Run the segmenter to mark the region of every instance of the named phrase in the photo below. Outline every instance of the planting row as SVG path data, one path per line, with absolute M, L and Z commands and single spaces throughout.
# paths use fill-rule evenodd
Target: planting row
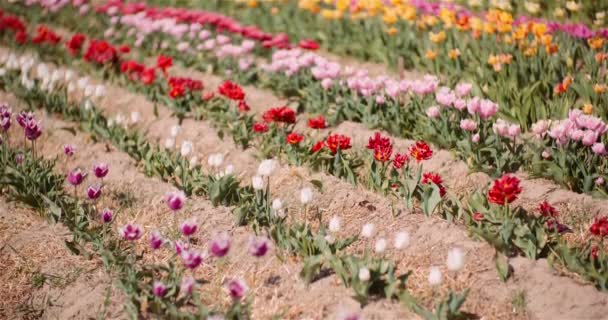
M 371 189 L 386 193 L 394 193 L 397 198 L 403 199 L 411 207 L 414 198 L 418 198 L 425 212 L 432 213 L 440 201 L 445 191 L 440 177 L 431 173 L 423 174 L 422 168 L 410 167 L 405 154 L 397 155 L 392 159 L 392 146 L 389 140 L 380 136 L 370 139 L 370 149 L 374 150 L 373 157 L 365 160 L 347 154 L 343 155 L 344 150 L 350 148 L 349 138 L 341 136 L 329 136 L 318 143 L 310 141 L 308 146 L 302 148 L 303 135 L 291 132 L 288 124 L 295 123 L 295 112 L 287 108 L 271 109 L 265 114 L 264 119 L 274 125 L 259 123 L 254 125 L 251 117 L 246 117 L 249 121 L 242 121 L 243 117 L 232 104 L 244 109 L 243 94 L 239 87 L 227 82 L 221 87 L 220 92 L 233 102 L 226 104 L 226 99 L 207 99 L 210 107 L 200 109 L 203 116 L 212 119 L 226 128 L 238 129 L 231 131 L 242 135 L 233 134 L 241 144 L 248 145 L 254 131 L 260 133 L 271 132 L 263 136 L 269 139 L 261 139 L 259 150 L 279 150 L 279 154 L 265 154 L 277 156 L 284 151 L 287 155 L 287 160 L 295 164 L 307 164 L 314 168 L 325 170 L 337 176 L 346 178 L 352 182 L 359 180 L 364 182 Z M 511 213 L 503 213 L 501 219 L 495 218 L 487 220 L 489 224 L 482 227 L 480 233 L 486 233 L 486 239 L 494 238 L 495 231 L 490 227 L 493 219 L 495 228 L 529 223 L 534 226 L 525 228 L 538 235 L 539 230 L 544 230 L 546 223 L 542 220 L 547 218 L 553 222 L 549 223 L 550 230 L 565 231 L 563 226 L 555 225 L 554 214 L 545 214 L 540 221 L 523 213 L 524 220 L 533 219 L 527 222 L 516 221 L 512 224 L 503 222 L 515 219 Z M 187 92 L 175 93 L 176 80 L 170 80 L 168 84 L 174 88 L 164 88 L 175 101 L 169 104 L 178 110 L 185 107 L 187 111 L 203 101 L 200 94 L 190 94 L 199 90 L 201 85 L 186 85 Z M 528 256 L 533 258 L 545 255 L 545 243 L 547 239 L 544 235 L 537 237 L 538 243 L 521 242 L 517 240 L 517 234 L 514 239 L 506 238 L 501 250 L 506 253 L 511 253 L 513 246 L 512 242 Z M 420 144 L 421 151 L 411 150 L 409 154 L 417 160 L 422 160 L 429 156 L 428 146 Z M 476 215 L 473 207 L 464 220 L 477 227 L 478 220 L 484 221 L 483 215 Z M 153 98 L 157 93 L 162 92 L 162 80 L 160 87 L 149 89 L 143 86 L 145 92 Z M 356 164 L 366 163 L 371 170 L 367 173 L 355 172 Z M 156 62 L 158 70 L 163 70 L 163 66 L 169 62 L 165 57 Z M 323 126 L 325 120 L 319 119 L 311 122 L 311 126 Z M 441 214 L 461 217 L 462 212 L 450 213 L 444 209 Z M 131 79 L 136 88 L 142 88 L 137 79 Z M 182 79 L 182 83 L 193 83 L 192 80 Z M 223 103 L 222 108 L 212 106 L 218 103 Z M 449 200 L 445 206 L 449 208 L 453 200 Z M 308 150 L 327 150 L 320 153 Z M 387 165 L 390 159 L 393 165 Z M 220 114 L 213 115 L 213 111 Z M 401 173 L 400 168 L 406 170 Z
M 387 76 L 371 77 L 362 71 L 344 67 L 314 54 L 297 50 L 277 51 L 268 63 L 259 68 L 253 65 L 256 43 L 246 41 L 239 43 L 221 34 L 214 37 L 210 30 L 203 29 L 197 24 L 178 24 L 177 20 L 163 19 L 161 25 L 142 15 L 127 15 L 120 19 L 112 18 L 116 24 L 109 35 L 118 42 L 134 43 L 146 49 L 162 50 L 178 58 L 187 65 L 205 70 L 211 65 L 214 70 L 242 81 L 259 83 L 287 96 L 299 96 L 300 107 L 308 112 L 326 114 L 328 124 L 332 125 L 347 120 L 360 121 L 373 128 L 382 128 L 399 136 L 422 138 L 439 146 L 455 150 L 460 158 L 466 161 L 473 170 L 479 170 L 495 176 L 524 167 L 534 176 L 550 178 L 574 191 L 591 193 L 597 196 L 606 197 L 606 124 L 598 118 L 577 110 L 568 111 L 569 104 L 559 113 L 569 113 L 566 119 L 552 120 L 546 115 L 538 118 L 528 134 L 521 134 L 521 126 L 506 121 L 510 110 L 494 102 L 474 96 L 473 84 L 462 82 L 452 88 L 440 87 L 438 78 L 426 77 L 421 80 L 401 80 Z M 145 84 L 154 80 L 149 70 L 143 70 L 143 65 L 134 61 L 123 61 L 123 71 Z M 80 42 L 70 40 L 69 46 L 79 45 L 69 50 L 80 50 L 85 38 L 80 35 Z M 194 40 L 194 45 L 180 40 L 187 31 Z M 111 59 L 102 63 L 118 66 L 118 60 Z M 91 18 L 101 24 L 104 19 L 96 16 Z M 182 115 L 186 110 L 182 107 L 175 110 Z M 29 16 L 40 17 L 31 10 Z M 76 56 L 81 51 L 72 51 Z M 177 37 L 176 30 L 182 30 Z
M 329 229 L 321 225 L 317 235 L 309 221 L 287 225 L 279 201 L 271 201 L 268 181 L 276 165 L 272 160 L 262 161 L 258 173 L 265 179 L 253 177 L 251 186 L 241 187 L 231 173 L 204 175 L 198 165 L 191 166 L 186 158 L 190 152 L 182 145 L 181 155 L 151 146 L 136 132 L 109 123 L 92 105 L 93 95 L 103 95 L 103 89 L 69 89 L 69 83 L 59 71 L 50 72 L 42 63 L 36 67 L 36 76 L 31 78 L 32 63 L 28 60 L 11 58 L 5 63 L 8 68 L 2 79 L 5 89 L 9 89 L 33 106 L 43 106 L 49 111 L 61 114 L 65 117 L 78 122 L 97 139 L 107 139 L 142 163 L 146 173 L 156 175 L 175 183 L 186 191 L 210 195 L 215 202 L 237 205 L 234 211 L 240 222 L 253 224 L 259 232 L 266 233 L 275 240 L 278 248 L 289 254 L 296 254 L 306 258 L 302 275 L 309 280 L 324 267 L 332 268 L 347 286 L 354 288 L 359 300 L 364 302 L 369 294 L 399 298 L 416 311 L 427 314 L 404 289 L 405 276 L 396 278 L 392 263 L 382 258 L 369 255 L 359 257 L 342 253 L 342 249 L 357 239 L 335 239 L 330 234 L 339 231 L 340 221 L 332 218 Z M 13 118 L 9 109 L 4 107 L 2 112 L 7 134 L 3 146 L 6 165 L 4 175 L 10 176 L 8 184 L 12 196 L 18 199 L 33 199 L 31 205 L 36 208 L 50 208 L 54 218 L 67 224 L 83 240 L 92 241 L 108 261 L 121 260 L 112 249 L 123 250 L 127 242 L 140 239 L 144 231 L 137 224 L 128 224 L 119 228 L 120 241 L 108 233 L 114 214 L 109 210 L 97 211 L 95 204 L 102 194 L 103 180 L 86 188 L 87 203 L 78 200 L 78 189 L 87 175 L 78 169 L 70 171 L 66 179 L 74 188 L 74 195 L 70 197 L 63 187 L 63 177 L 54 175 L 50 169 L 54 164 L 36 156 L 36 141 L 42 133 L 41 123 L 30 113 L 21 113 L 14 119 L 22 126 L 25 139 L 31 143 L 26 150 L 8 134 Z M 183 265 L 171 263 L 165 266 L 153 267 L 154 272 L 146 277 L 136 269 L 149 270 L 150 266 L 139 266 L 133 262 L 138 259 L 132 249 L 126 251 L 125 265 L 113 266 L 122 268 L 119 273 L 123 286 L 128 279 L 130 286 L 125 293 L 131 297 L 131 311 L 137 312 L 140 301 L 145 300 L 152 304 L 147 312 L 183 317 L 182 307 L 195 302 L 199 314 L 208 314 L 207 308 L 189 297 L 194 280 L 187 278 L 180 280 L 182 274 L 201 265 L 202 257 L 195 249 L 189 249 L 189 237 L 197 228 L 196 222 L 186 221 L 178 228 L 176 223 L 162 236 L 157 232 L 150 233 L 150 245 L 156 250 L 167 240 L 172 240 Z M 246 287 L 237 280 L 226 282 L 235 302 L 226 316 L 230 318 L 246 318 L 246 304 L 241 303 Z M 457 315 L 464 298 L 450 294 L 447 300 L 437 307 L 437 317 L 450 318 Z M 223 234 L 210 247 L 210 253 L 220 258 L 228 252 L 230 242 Z M 167 206 L 175 212 L 183 208 L 185 196 L 179 193 L 169 193 L 166 198 Z M 263 236 L 250 243 L 252 254 L 264 257 L 270 246 Z M 455 258 L 450 258 L 449 268 L 456 270 L 462 267 L 462 252 L 454 252 Z M 305 211 L 312 198 L 312 190 L 304 188 L 300 196 Z M 92 171 L 101 180 L 108 172 L 107 166 L 97 165 Z M 440 273 L 433 269 L 430 281 L 433 286 L 441 281 Z M 407 235 L 398 235 L 396 244 L 399 248 L 407 242 Z M 373 232 L 373 226 L 366 226 L 361 233 L 368 238 Z M 376 253 L 382 253 L 387 244 L 376 244 Z M 71 146 L 65 146 L 66 156 L 75 152 Z M 215 156 L 209 160 L 215 166 L 222 161 Z M 37 181 L 54 181 L 48 185 L 38 185 Z M 35 186 L 34 190 L 22 188 L 25 184 Z M 76 208 L 69 208 L 65 203 L 75 203 Z M 40 174 L 39 166 L 44 166 L 48 169 Z M 73 102 L 73 96 L 82 97 L 80 101 Z M 184 297 L 184 287 L 189 289 Z M 41 194 L 50 194 L 45 199 Z

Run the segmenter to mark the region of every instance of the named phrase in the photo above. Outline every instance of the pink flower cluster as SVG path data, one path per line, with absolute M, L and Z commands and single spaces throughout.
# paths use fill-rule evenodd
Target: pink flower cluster
M 517 137 L 521 134 L 521 129 L 519 125 L 517 124 L 512 124 L 502 119 L 498 119 L 493 125 L 493 132 L 499 136 L 508 138 L 513 139 Z
M 543 137 L 548 134 L 558 145 L 565 145 L 570 142 L 577 143 L 582 143 L 583 145 L 591 148 L 593 152 L 599 155 L 606 155 L 606 150 L 605 145 L 601 141 L 603 136 L 608 132 L 608 128 L 607 124 L 597 117 L 586 115 L 580 110 L 571 110 L 567 119 L 562 120 L 551 123 L 545 120 L 541 120 L 532 126 L 532 131 L 539 137 Z

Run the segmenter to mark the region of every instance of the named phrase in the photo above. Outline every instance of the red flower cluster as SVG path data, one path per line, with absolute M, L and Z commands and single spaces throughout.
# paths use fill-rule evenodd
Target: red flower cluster
M 113 63 L 118 61 L 118 57 L 116 48 L 115 48 L 106 41 L 102 40 L 91 40 L 89 45 L 83 58 L 87 61 L 94 62 L 98 64 L 102 64 Z
M 245 100 L 240 100 L 238 103 L 238 107 L 239 111 L 243 112 L 247 112 L 250 111 L 250 106 L 247 104 Z
M 123 61 L 120 66 L 120 72 L 126 75 L 132 80 L 138 79 L 140 75 L 145 69 L 145 65 L 141 64 L 134 60 L 130 60 L 126 61 Z
M 299 42 L 298 46 L 303 49 L 313 51 L 319 49 L 319 44 L 315 41 L 311 39 L 304 39 Z
M 488 194 L 488 198 L 489 202 L 500 205 L 508 204 L 516 200 L 518 196 L 522 191 L 522 189 L 520 186 L 520 180 L 514 176 L 506 175 L 499 179 L 495 180 L 493 185 Z
M 391 141 L 388 137 L 382 137 L 380 133 L 376 132 L 373 137 L 369 137 L 367 148 L 374 150 L 374 157 L 377 161 L 382 162 L 386 162 L 390 160 L 392 154 L 393 148 Z
M 424 184 L 428 184 L 432 183 L 436 185 L 439 188 L 440 192 L 440 196 L 443 197 L 446 193 L 446 189 L 443 184 L 443 181 L 440 175 L 436 173 L 431 172 L 427 172 L 423 174 L 423 175 L 421 183 Z
M 432 157 L 433 153 L 432 149 L 430 147 L 427 143 L 422 141 L 417 141 L 410 149 L 410 155 L 418 162 L 425 161 L 423 160 L 428 160 Z
M 329 136 L 328 136 L 325 142 L 325 143 L 332 153 L 332 154 L 336 154 L 338 150 L 346 150 L 351 148 L 351 141 L 349 137 L 339 134 L 334 134 Z
M 66 47 L 69 53 L 74 56 L 79 54 L 81 51 L 85 41 L 86 41 L 86 37 L 82 34 L 77 33 L 72 36 L 69 41 L 66 42 Z
M 166 76 L 166 72 L 168 68 L 172 66 L 172 58 L 167 56 L 159 55 L 157 59 L 157 62 L 156 67 L 159 68 Z
M 295 111 L 286 106 L 281 106 L 283 107 L 271 108 L 267 110 L 263 113 L 263 120 L 266 122 L 279 122 L 291 124 L 295 123 L 296 119 Z
M 220 94 L 232 100 L 239 101 L 239 100 L 243 100 L 245 98 L 245 94 L 241 87 L 239 85 L 227 80 L 226 80 L 219 86 L 218 91 Z
M 257 133 L 264 133 L 268 131 L 269 130 L 269 126 L 265 123 L 258 122 L 253 125 L 253 131 Z
M 401 154 L 397 153 L 394 157 L 393 161 L 393 165 L 396 169 L 400 169 L 401 168 L 409 161 L 409 157 L 405 154 Z
M 326 122 L 325 118 L 321 115 L 316 118 L 310 118 L 308 121 L 308 127 L 314 129 L 325 129 L 327 125 Z
M 557 217 L 559 214 L 557 210 L 550 204 L 546 201 L 542 201 L 539 205 L 538 209 L 542 216 L 547 217 Z
M 607 235 L 608 235 L 608 217 L 601 217 L 599 218 L 595 218 L 594 222 L 591 226 L 589 230 L 592 234 L 598 236 L 603 237 Z
M 42 25 L 37 28 L 36 37 L 32 38 L 32 42 L 35 44 L 42 44 L 47 43 L 53 45 L 54 45 L 58 44 L 61 40 L 61 36 L 58 35 L 46 26 Z
M 4 15 L 0 9 L 0 32 L 1 32 L 7 29 L 13 31 L 15 34 L 15 41 L 19 44 L 24 44 L 27 40 L 28 36 L 27 35 L 26 28 L 24 22 L 16 16 Z
M 322 140 L 314 144 L 311 149 L 311 153 L 315 153 L 319 151 L 325 147 L 325 142 L 326 141 Z
M 299 134 L 297 133 L 293 132 L 286 135 L 286 141 L 288 144 L 295 145 L 299 144 L 304 138 L 305 137 L 301 134 Z
M 203 84 L 201 81 L 183 77 L 172 77 L 168 79 L 168 84 L 170 88 L 169 96 L 173 99 L 179 98 L 185 95 L 189 91 L 195 91 L 203 89 Z

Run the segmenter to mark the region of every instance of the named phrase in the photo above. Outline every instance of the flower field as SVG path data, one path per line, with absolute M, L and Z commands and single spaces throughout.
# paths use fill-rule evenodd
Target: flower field
M 154 1 L 19 0 L 0 3 L 0 281 L 0 318 L 13 319 L 531 319 L 605 319 L 608 312 L 608 210 L 608 33 L 602 1 L 489 1 L 259 0 Z

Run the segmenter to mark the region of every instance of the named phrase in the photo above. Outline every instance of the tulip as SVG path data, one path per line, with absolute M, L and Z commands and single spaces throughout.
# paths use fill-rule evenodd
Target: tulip
M 273 173 L 277 166 L 277 164 L 276 160 L 270 159 L 266 159 L 261 162 L 258 168 L 258 175 L 264 177 L 269 177 Z
M 191 141 L 184 141 L 181 146 L 180 153 L 182 157 L 186 157 L 187 156 L 191 153 L 193 149 L 193 145 Z
M 386 250 L 387 244 L 386 240 L 382 238 L 376 241 L 374 251 L 375 249 L 375 252 L 380 254 L 385 252 L 384 251 Z
M 394 247 L 397 249 L 403 249 L 407 247 L 409 245 L 410 241 L 410 237 L 408 232 L 406 231 L 400 231 L 402 232 L 398 232 L 395 236 L 394 243 Z
M 190 269 L 194 269 L 196 268 L 202 263 L 203 259 L 201 254 L 195 251 L 191 250 L 183 250 L 181 253 L 182 263 L 183 261 L 184 266 Z
M 165 296 L 168 290 L 166 286 L 161 282 L 159 281 L 155 281 L 153 284 L 153 286 L 152 291 L 155 296 L 161 298 Z
M 208 157 L 208 164 L 210 167 L 217 168 L 221 166 L 224 160 L 224 158 L 223 154 L 219 153 L 215 153 L 217 154 L 213 154 Z
M 68 173 L 67 179 L 69 183 L 75 187 L 81 184 L 84 180 L 86 176 L 86 173 L 83 173 L 80 169 L 76 169 Z
M 301 189 L 300 194 L 300 202 L 304 205 L 306 205 L 310 203 L 313 199 L 313 192 L 311 188 L 306 187 L 306 188 Z
M 63 151 L 66 156 L 70 157 L 74 155 L 76 149 L 73 145 L 67 144 L 63 146 Z
M 370 223 L 367 223 L 362 227 L 361 234 L 364 238 L 371 238 L 374 234 L 375 228 L 374 224 Z
M 250 242 L 250 246 L 249 250 L 251 255 L 257 257 L 263 257 L 269 251 L 270 247 L 270 243 L 268 239 L 264 237 L 253 237 Z
M 244 281 L 239 279 L 233 279 L 228 282 L 225 286 L 226 289 L 233 300 L 240 300 L 244 297 L 247 292 L 249 288 L 248 287 Z
M 462 119 L 460 122 L 460 128 L 466 131 L 475 131 L 477 128 L 477 124 L 474 120 L 468 119 Z
M 330 219 L 329 224 L 329 231 L 333 233 L 339 232 L 341 228 L 341 220 L 338 216 L 334 216 Z
M 265 186 L 265 183 L 262 177 L 260 176 L 253 176 L 252 179 L 252 186 L 254 190 L 263 190 Z
M 120 228 L 119 229 L 119 233 L 124 240 L 132 241 L 140 239 L 143 233 L 142 228 L 138 225 L 130 223 Z
M 446 263 L 448 270 L 453 271 L 457 271 L 461 270 L 464 266 L 465 262 L 465 255 L 462 249 L 457 247 L 453 248 L 451 248 L 448 252 L 447 261 Z
M 106 208 L 102 211 L 101 215 L 101 219 L 103 223 L 109 223 L 112 221 L 113 217 L 113 211 L 107 208 Z
M 370 272 L 371 271 L 367 268 L 363 267 L 364 268 L 360 268 L 358 272 L 358 277 L 360 281 L 365 282 L 369 281 L 371 277 Z
M 434 119 L 440 116 L 440 112 L 439 107 L 435 106 L 428 108 L 426 111 L 427 116 L 430 118 Z
M 428 281 L 431 286 L 437 286 L 441 284 L 443 279 L 442 278 L 441 270 L 436 266 L 432 266 L 430 269 L 429 275 L 428 277 Z
M 149 241 L 150 247 L 155 250 L 160 248 L 164 242 L 164 240 L 161 235 L 157 230 L 156 230 L 151 233 L 150 232 Z
M 98 199 L 101 195 L 101 186 L 97 185 L 92 185 L 87 188 L 87 196 L 89 200 L 94 200 Z
M 185 295 L 191 295 L 195 286 L 196 282 L 193 277 L 189 276 L 184 276 L 181 281 L 180 286 L 180 292 Z
M 180 229 L 183 235 L 187 237 L 189 237 L 193 235 L 198 229 L 198 227 L 195 220 L 191 219 L 186 221 L 181 224 Z
M 101 179 L 105 177 L 108 174 L 109 170 L 108 164 L 104 163 L 100 163 L 95 165 L 94 165 L 92 170 L 94 174 L 96 177 Z
M 166 194 L 165 199 L 166 202 L 168 207 L 174 212 L 176 212 L 180 210 L 184 205 L 186 199 L 186 195 L 181 191 L 177 191 L 179 192 L 170 192 Z
M 224 257 L 228 252 L 231 244 L 230 239 L 227 233 L 221 233 L 212 240 L 209 247 L 209 252 L 214 256 L 220 258 L 220 257 Z

